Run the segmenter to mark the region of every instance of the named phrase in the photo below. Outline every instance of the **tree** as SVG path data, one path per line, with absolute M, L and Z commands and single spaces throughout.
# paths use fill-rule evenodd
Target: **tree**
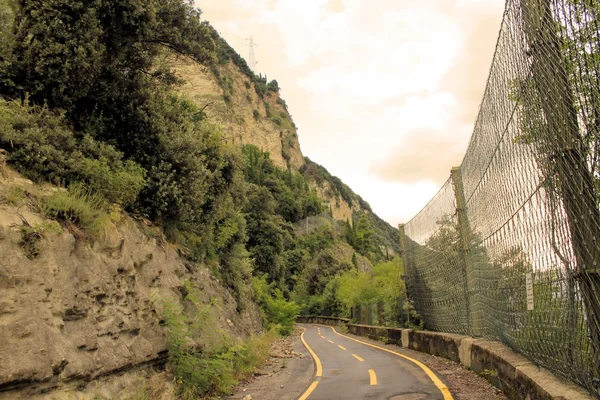
M 344 223 L 344 235 L 346 242 L 354 248 L 360 255 L 368 256 L 376 250 L 374 242 L 374 231 L 366 215 L 364 212 L 352 226 L 348 220 Z
M 373 237 L 374 231 L 366 215 L 367 214 L 362 214 L 357 223 L 355 232 L 356 232 L 355 240 L 356 242 L 356 248 L 359 253 L 366 256 L 374 250 L 374 246 Z
M 200 22 L 200 11 L 183 1 L 153 0 L 149 1 L 131 0 L 124 1 L 108 0 L 95 0 L 91 2 L 63 0 L 18 0 L 17 4 L 14 27 L 15 36 L 9 72 L 14 79 L 14 87 L 3 87 L 3 92 L 25 91 L 33 101 L 46 101 L 50 105 L 89 115 L 98 105 L 109 99 L 103 96 L 118 96 L 117 88 L 124 89 L 127 84 L 140 79 L 153 76 L 152 65 L 153 58 L 161 48 L 167 48 L 179 53 L 194 56 L 200 63 L 214 60 L 215 45 L 207 27 Z

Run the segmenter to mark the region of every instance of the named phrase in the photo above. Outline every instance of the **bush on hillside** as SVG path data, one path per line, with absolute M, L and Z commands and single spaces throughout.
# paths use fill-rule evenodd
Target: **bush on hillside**
M 281 336 L 288 336 L 293 332 L 296 318 L 299 316 L 300 309 L 296 303 L 286 300 L 280 290 L 267 283 L 267 276 L 266 274 L 259 278 L 255 276 L 252 281 L 252 285 L 256 300 L 259 305 L 264 324 L 267 329 L 275 327 Z
M 336 197 L 340 197 L 351 206 L 354 204 L 354 197 L 357 197 L 352 190 L 337 177 L 332 175 L 322 166 L 314 162 L 307 157 L 304 157 L 305 164 L 301 167 L 300 172 L 308 179 L 315 181 L 321 188 L 324 182 L 328 182 Z
M 164 308 L 165 324 L 167 328 L 167 335 L 170 364 L 180 391 L 181 398 L 189 399 L 215 395 L 228 394 L 234 385 L 249 375 L 268 358 L 270 346 L 277 336 L 271 332 L 241 340 L 236 340 L 220 327 L 217 316 L 217 310 L 210 305 L 202 304 L 199 291 L 187 281 L 182 288 L 183 298 L 183 306 L 177 302 L 167 302 Z
M 132 204 L 145 183 L 145 170 L 132 161 L 123 161 L 123 154 L 110 145 L 95 140 L 88 135 L 76 135 L 66 122 L 63 116 L 51 111 L 45 107 L 36 107 L 22 106 L 17 102 L 0 100 L 0 147 L 9 151 L 9 160 L 19 172 L 36 181 L 45 180 L 58 184 L 83 183 L 86 187 L 100 195 L 109 202 L 119 203 L 126 206 Z

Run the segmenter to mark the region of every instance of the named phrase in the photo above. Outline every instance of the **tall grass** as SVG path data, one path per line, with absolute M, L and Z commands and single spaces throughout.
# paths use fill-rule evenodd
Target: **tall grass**
M 88 235 L 95 238 L 99 238 L 107 236 L 110 229 L 113 225 L 104 199 L 98 195 L 92 193 L 80 185 L 71 185 L 67 191 L 58 191 L 50 196 L 43 199 L 41 206 L 43 212 L 49 217 L 57 220 L 71 223 L 80 228 Z

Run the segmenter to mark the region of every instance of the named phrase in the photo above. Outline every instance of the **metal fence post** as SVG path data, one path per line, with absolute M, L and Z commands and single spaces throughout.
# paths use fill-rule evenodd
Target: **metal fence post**
M 404 280 L 405 284 L 406 294 L 407 292 L 407 298 L 413 298 L 410 296 L 414 293 L 411 292 L 412 287 L 411 286 L 411 265 L 409 265 L 405 229 L 405 224 L 402 223 L 398 225 L 400 241 L 400 253 L 404 274 L 399 278 Z
M 472 291 L 469 282 L 470 262 L 469 252 L 470 246 L 470 228 L 466 210 L 466 204 L 460 167 L 453 167 L 451 170 L 451 178 L 454 189 L 454 193 L 456 202 L 456 207 L 460 240 L 460 252 L 462 257 L 463 265 L 462 271 L 464 281 L 463 285 L 467 331 L 466 333 L 474 336 L 480 334 L 478 327 L 477 329 L 478 324 L 474 323 L 476 319 L 474 315 L 474 311 L 471 306 L 470 296 Z
M 406 238 L 405 229 L 405 224 L 401 222 L 398 226 L 399 231 L 400 245 L 400 254 L 402 265 L 403 275 L 398 278 L 404 281 L 406 295 L 407 299 L 412 299 L 411 294 L 412 294 L 411 290 L 410 281 L 411 278 L 410 273 L 410 267 L 408 259 Z M 403 327 L 405 322 L 401 310 L 402 319 L 401 323 Z

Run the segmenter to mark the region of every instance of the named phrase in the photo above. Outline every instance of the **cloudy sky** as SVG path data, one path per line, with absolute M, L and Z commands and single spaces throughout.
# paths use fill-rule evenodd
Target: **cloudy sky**
M 299 131 L 300 144 L 304 155 L 321 164 L 369 202 L 377 214 L 394 226 L 401 222 L 406 222 L 426 204 L 448 177 L 452 166 L 460 164 L 470 136 L 484 89 L 504 9 L 504 0 L 196 0 L 196 5 L 204 11 L 203 15 L 239 53 L 247 59 L 249 50 L 246 39 L 252 35 L 256 43 L 256 72 L 277 80 Z

